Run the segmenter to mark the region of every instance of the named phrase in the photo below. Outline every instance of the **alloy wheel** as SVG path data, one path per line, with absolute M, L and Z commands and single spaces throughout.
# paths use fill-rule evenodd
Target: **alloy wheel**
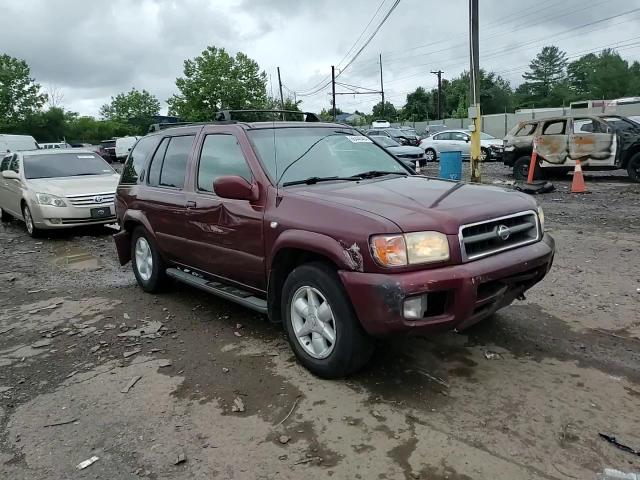
M 32 235 L 34 230 L 34 226 L 32 217 L 29 208 L 25 206 L 23 212 L 24 219 L 27 231 L 30 235 Z
M 136 268 L 141 279 L 146 282 L 151 278 L 153 270 L 153 257 L 150 246 L 146 238 L 141 236 L 136 240 L 135 250 Z
M 336 322 L 331 308 L 326 298 L 318 289 L 308 286 L 302 286 L 294 294 L 291 301 L 291 320 L 294 333 L 297 340 L 307 354 L 316 359 L 322 359 L 328 357 L 334 349 L 336 341 Z

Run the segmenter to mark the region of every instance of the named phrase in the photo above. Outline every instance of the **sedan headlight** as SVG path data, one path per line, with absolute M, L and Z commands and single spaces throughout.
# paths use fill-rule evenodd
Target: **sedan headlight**
M 538 209 L 537 207 L 539 222 L 540 222 L 541 232 L 544 233 L 545 229 L 545 219 L 544 212 L 542 208 L 543 207 L 538 206 Z
M 63 207 L 67 206 L 66 202 L 60 197 L 53 195 L 45 193 L 36 193 L 37 202 L 41 205 L 46 205 L 59 207 Z
M 419 232 L 409 233 L 402 235 L 379 235 L 371 238 L 371 247 L 374 257 L 379 264 L 386 267 L 403 266 L 408 265 L 430 263 L 449 260 L 449 247 L 446 235 L 439 232 L 428 231 L 426 232 Z

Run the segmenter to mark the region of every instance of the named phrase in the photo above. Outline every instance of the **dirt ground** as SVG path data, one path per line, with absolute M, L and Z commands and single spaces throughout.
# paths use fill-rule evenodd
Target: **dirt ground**
M 240 307 L 180 285 L 159 296 L 145 294 L 137 287 L 130 266 L 118 266 L 109 228 L 63 232 L 38 241 L 28 237 L 21 222 L 0 225 L 0 479 L 234 479 L 334 478 L 339 479 L 592 479 L 607 466 L 628 472 L 640 470 L 640 459 L 599 438 L 599 432 L 614 435 L 621 442 L 640 450 L 640 185 L 631 185 L 622 174 L 587 174 L 588 195 L 568 194 L 569 179 L 555 182 L 557 191 L 539 197 L 558 250 L 552 272 L 526 297 L 471 330 L 428 338 L 400 338 L 380 343 L 372 364 L 353 378 L 329 382 L 314 377 L 296 363 L 279 327 Z M 506 166 L 491 163 L 484 168 L 486 183 L 510 181 Z M 99 459 L 82 471 L 75 468 L 79 463 L 96 455 Z

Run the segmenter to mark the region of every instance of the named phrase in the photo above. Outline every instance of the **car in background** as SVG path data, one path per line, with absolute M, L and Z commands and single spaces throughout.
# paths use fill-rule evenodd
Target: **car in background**
M 5 152 L 9 152 L 38 149 L 39 147 L 33 136 L 27 135 L 22 135 L 0 134 L 0 155 Z
M 123 162 L 126 158 L 129 152 L 138 140 L 141 137 L 135 136 L 128 136 L 126 137 L 119 137 L 115 139 L 115 157 L 117 161 Z
M 374 141 L 403 162 L 406 165 L 414 169 L 415 169 L 417 161 L 420 166 L 426 165 L 426 161 L 423 150 L 421 148 L 414 146 L 404 146 L 392 139 L 386 136 L 368 136 Z
M 389 122 L 385 120 L 374 120 L 372 123 L 372 127 L 373 129 L 380 128 L 390 128 L 391 126 L 390 122 Z
M 403 132 L 405 132 L 407 136 L 412 137 L 414 137 L 416 142 L 417 142 L 416 145 L 418 145 L 421 140 L 421 138 L 417 133 L 415 129 L 415 128 L 410 127 L 402 126 L 398 128 Z
M 576 160 L 580 160 L 582 170 L 603 170 L 626 169 L 629 178 L 635 182 L 640 182 L 640 124 L 622 116 L 605 114 L 597 116 L 585 115 L 554 117 L 520 122 L 504 138 L 504 164 L 513 168 L 513 174 L 516 180 L 527 180 L 531 156 L 535 139 L 538 162 L 533 178 L 563 176 L 575 168 Z
M 423 135 L 421 136 L 421 140 L 440 132 L 445 131 L 449 129 L 450 128 L 443 124 L 439 124 L 441 125 L 427 125 L 425 128 Z
M 370 129 L 367 133 L 368 136 L 386 136 L 394 140 L 402 145 L 411 145 L 416 146 L 420 143 L 415 136 L 409 135 L 398 128 L 384 128 L 382 129 Z
M 38 144 L 39 148 L 44 149 L 64 149 L 71 148 L 73 147 L 65 142 L 49 142 L 47 143 L 40 143 Z
M 0 162 L 0 209 L 2 221 L 7 221 L 16 218 L 24 221 L 29 235 L 36 237 L 45 230 L 66 228 L 89 225 L 115 223 L 115 212 L 114 199 L 119 176 L 100 156 L 90 150 L 76 149 L 42 149 L 17 152 L 4 156 Z
M 115 152 L 116 140 L 114 139 L 110 139 L 108 140 L 104 140 L 100 142 L 99 148 L 98 152 L 102 158 L 111 163 L 116 161 L 116 156 Z
M 457 151 L 461 152 L 463 160 L 470 160 L 470 150 L 471 132 L 467 130 L 447 130 L 428 137 L 420 142 L 420 147 L 424 150 L 427 161 L 437 160 L 442 152 Z M 502 158 L 504 148 L 502 140 L 494 137 L 485 133 L 481 133 L 481 154 L 480 159 L 483 161 Z

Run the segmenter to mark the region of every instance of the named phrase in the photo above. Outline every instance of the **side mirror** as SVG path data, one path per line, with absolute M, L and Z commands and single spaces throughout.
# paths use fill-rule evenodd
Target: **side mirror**
M 466 136 L 464 140 L 467 144 L 468 143 L 470 142 L 470 137 L 468 136 Z
M 2 175 L 4 179 L 12 179 L 19 180 L 20 178 L 18 173 L 12 170 L 6 170 L 2 172 Z
M 213 184 L 213 189 L 215 194 L 222 198 L 230 199 L 254 201 L 258 199 L 258 192 L 256 187 L 240 176 L 223 176 L 216 179 Z

